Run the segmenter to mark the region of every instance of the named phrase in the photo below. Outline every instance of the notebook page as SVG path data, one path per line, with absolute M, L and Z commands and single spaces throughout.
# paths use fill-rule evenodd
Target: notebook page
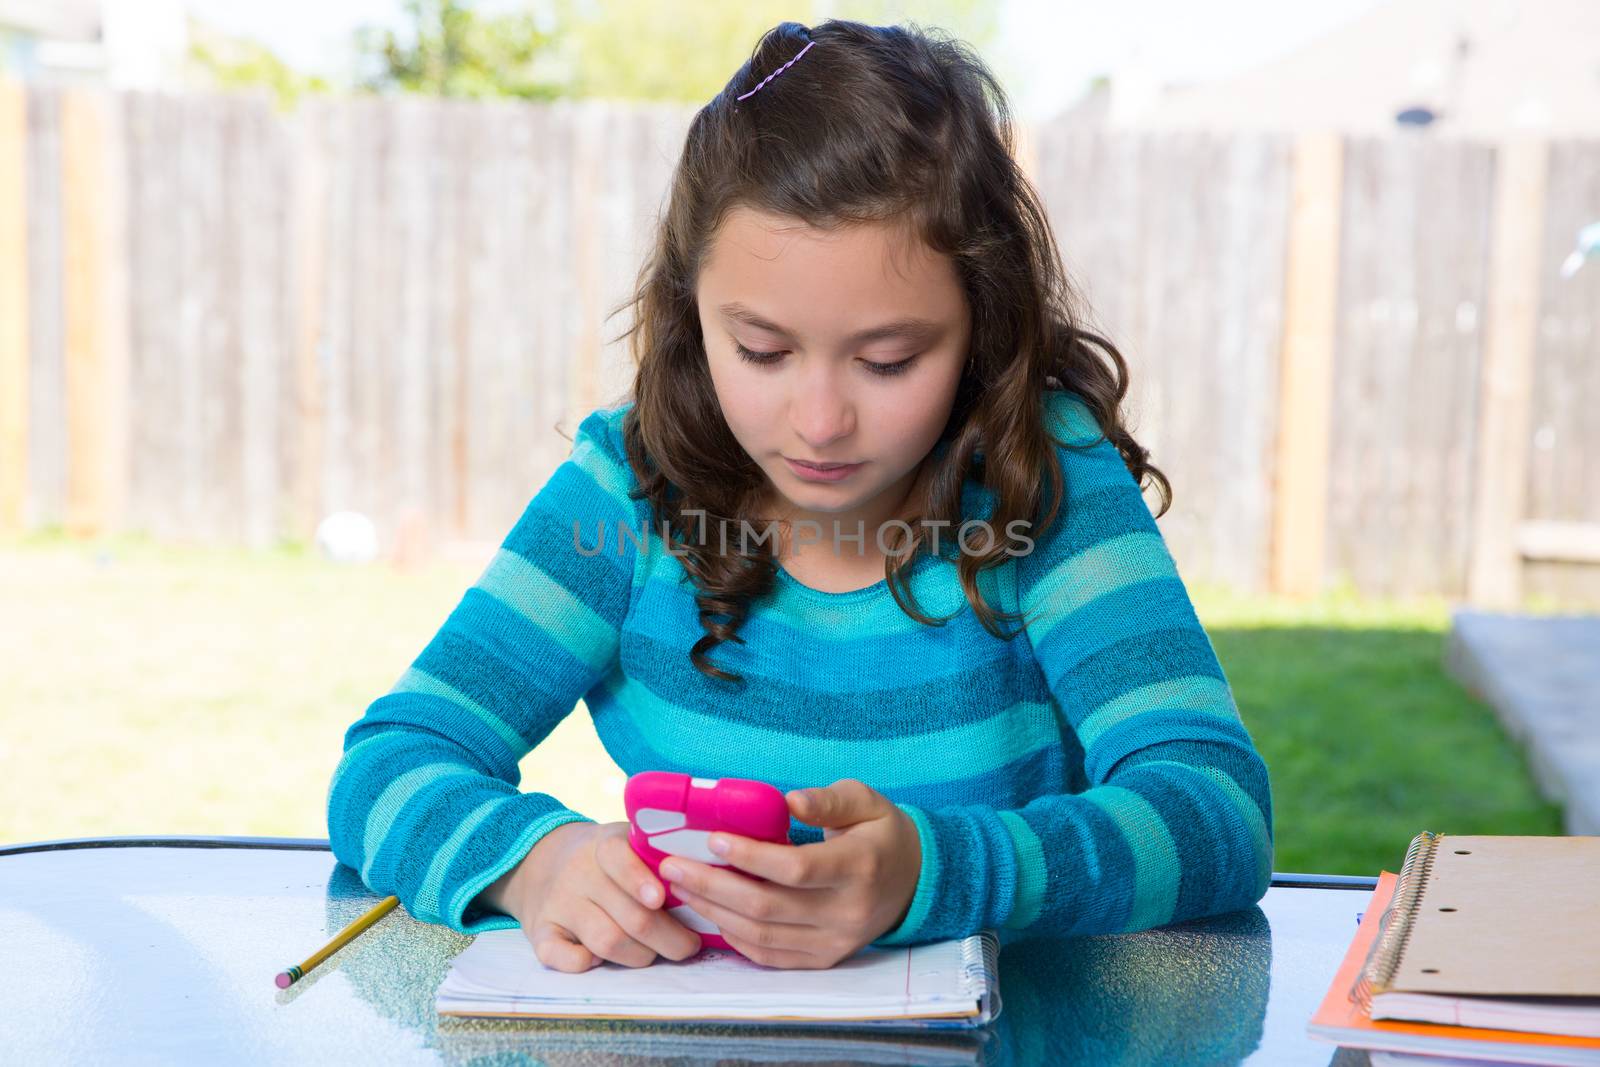
M 1409 1019 L 1451 1024 L 1600 1038 L 1600 998 L 1522 997 L 1502 998 L 1473 995 L 1423 994 L 1388 992 L 1373 996 L 1371 1015 L 1374 1019 Z
M 713 949 L 681 962 L 659 958 L 648 967 L 634 968 L 607 962 L 582 973 L 567 973 L 543 966 L 520 928 L 482 932 L 454 961 L 439 991 L 440 998 L 514 1000 L 530 1004 L 586 1004 L 615 1011 L 683 1006 L 704 1010 L 711 1005 L 782 1008 L 789 1010 L 851 1007 L 853 1014 L 890 1013 L 905 1005 L 970 1004 L 974 997 L 963 975 L 960 940 L 890 948 L 870 945 L 828 970 L 796 970 L 764 967 L 735 953 Z

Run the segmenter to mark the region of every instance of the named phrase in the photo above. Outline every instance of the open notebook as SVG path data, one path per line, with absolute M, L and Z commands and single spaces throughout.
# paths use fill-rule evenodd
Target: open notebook
M 481 932 L 454 960 L 435 997 L 439 1015 L 561 1019 L 604 1019 L 929 1029 L 974 1028 L 990 1022 L 1000 1011 L 997 980 L 998 938 L 992 930 L 965 938 L 900 947 L 868 946 L 828 970 L 793 970 L 763 967 L 733 952 L 711 948 L 681 962 L 660 958 L 647 967 L 633 968 L 607 962 L 579 974 L 545 968 L 520 928 Z

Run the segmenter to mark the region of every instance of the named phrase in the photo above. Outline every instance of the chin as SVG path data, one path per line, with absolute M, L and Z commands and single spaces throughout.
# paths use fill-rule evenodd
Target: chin
M 852 509 L 858 502 L 857 496 L 841 497 L 836 491 L 825 485 L 816 485 L 801 483 L 793 492 L 785 492 L 791 503 L 804 506 L 808 510 L 820 513 L 843 513 Z
M 779 492 L 793 504 L 818 513 L 843 513 L 851 510 L 878 490 L 864 492 L 858 487 L 845 488 L 839 485 L 807 482 L 799 479 L 786 470 Z

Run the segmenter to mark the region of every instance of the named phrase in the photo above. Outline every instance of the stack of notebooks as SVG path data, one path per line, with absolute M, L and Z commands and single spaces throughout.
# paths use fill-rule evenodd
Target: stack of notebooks
M 1345 958 L 1307 1029 L 1311 1036 L 1346 1046 L 1372 1050 L 1373 1067 L 1509 1064 L 1600 1065 L 1600 836 L 1447 836 L 1426 831 L 1412 840 L 1399 874 L 1383 871 Z
M 828 970 L 769 969 L 731 951 L 709 949 L 682 962 L 659 958 L 648 967 L 634 968 L 606 962 L 580 974 L 557 971 L 542 965 L 523 931 L 515 928 L 482 932 L 455 959 L 436 993 L 436 1009 L 441 1016 L 708 1023 L 810 1028 L 843 1027 L 879 1030 L 971 1030 L 989 1023 L 1000 1011 L 997 976 L 998 940 L 994 930 L 964 938 L 895 948 L 868 946 Z

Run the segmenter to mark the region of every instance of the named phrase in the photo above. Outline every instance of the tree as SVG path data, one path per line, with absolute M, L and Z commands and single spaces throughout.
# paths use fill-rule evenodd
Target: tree
M 564 17 L 570 0 L 557 0 L 507 11 L 481 12 L 474 10 L 471 0 L 403 0 L 409 25 L 407 33 L 365 26 L 355 34 L 358 59 L 368 68 L 360 80 L 364 87 L 380 91 L 394 89 L 440 96 L 477 98 L 503 96 L 530 99 L 550 99 L 570 95 L 571 76 L 562 45 Z
M 226 90 L 246 89 L 259 86 L 269 90 L 279 108 L 291 108 L 301 95 L 308 92 L 326 92 L 330 87 L 324 79 L 296 71 L 265 46 L 253 40 L 226 35 L 191 17 L 189 21 L 190 42 L 188 57 L 190 69 L 204 82 Z
M 753 50 L 762 33 L 785 19 L 813 26 L 831 16 L 878 25 L 912 21 L 924 29 L 943 28 L 982 51 L 994 40 L 997 20 L 996 0 L 933 0 L 911 3 L 888 0 L 854 0 L 842 3 L 747 0 L 743 2 L 663 3 L 656 0 L 608 0 L 581 5 L 571 30 L 576 58 L 574 94 L 587 97 L 703 102 L 719 91 Z
M 469 97 L 504 96 L 545 99 L 563 96 L 701 103 L 720 90 L 767 29 L 785 19 L 812 25 L 830 16 L 882 25 L 911 20 L 926 29 L 944 29 L 984 52 L 994 40 L 997 18 L 996 0 L 856 0 L 835 4 L 781 0 L 700 0 L 670 3 L 662 0 L 540 0 L 507 10 L 477 10 L 471 0 L 404 0 L 410 24 L 404 34 L 369 27 L 359 33 L 357 48 L 370 71 L 362 81 L 367 87 Z

